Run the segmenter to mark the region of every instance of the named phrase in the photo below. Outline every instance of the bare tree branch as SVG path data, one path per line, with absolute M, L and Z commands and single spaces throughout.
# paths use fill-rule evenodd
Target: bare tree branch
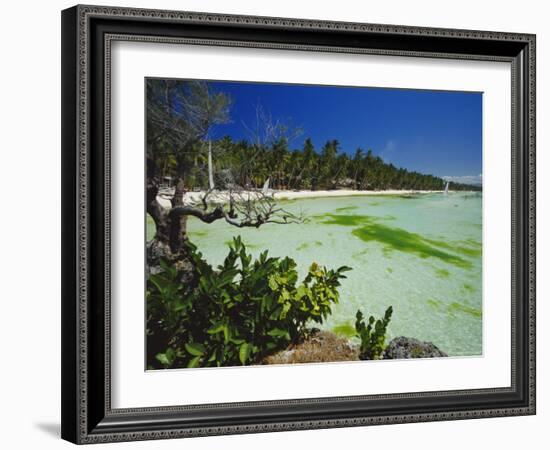
M 261 104 L 255 105 L 255 117 L 256 123 L 251 126 L 242 121 L 242 125 L 248 132 L 251 141 L 257 149 L 270 146 L 284 138 L 289 144 L 303 133 L 303 129 L 297 126 L 293 126 L 289 118 L 286 123 L 280 120 L 274 120 L 271 113 L 265 111 Z
M 211 223 L 215 221 L 224 217 L 224 210 L 222 206 L 216 206 L 213 210 L 209 211 L 190 205 L 185 205 L 183 206 L 179 206 L 171 209 L 169 213 L 172 219 L 181 217 L 182 216 L 193 216 L 197 218 L 206 223 Z
M 302 212 L 298 215 L 281 208 L 276 207 L 276 201 L 271 197 L 258 192 L 253 192 L 238 190 L 231 190 L 221 194 L 213 200 L 224 202 L 213 206 L 207 202 L 214 190 L 208 190 L 201 198 L 201 207 L 189 204 L 172 208 L 169 213 L 172 219 L 178 218 L 182 216 L 193 216 L 206 223 L 210 223 L 223 218 L 229 224 L 238 228 L 249 227 L 257 228 L 266 223 L 280 224 L 303 223 L 304 219 Z

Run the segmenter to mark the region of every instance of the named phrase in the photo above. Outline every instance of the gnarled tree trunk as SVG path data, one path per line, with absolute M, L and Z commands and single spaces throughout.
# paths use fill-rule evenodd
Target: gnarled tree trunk
M 156 227 L 155 237 L 147 245 L 147 273 L 157 273 L 160 269 L 160 263 L 161 259 L 178 268 L 182 275 L 182 282 L 191 283 L 194 277 L 193 267 L 189 259 L 185 243 L 187 239 L 187 215 L 179 215 L 171 214 L 174 208 L 183 207 L 183 196 L 185 192 L 184 180 L 180 178 L 176 183 L 174 195 L 171 200 L 172 206 L 171 210 L 161 205 L 157 198 L 159 192 L 158 181 L 155 172 L 155 164 L 148 160 L 147 195 L 147 212 L 152 218 Z

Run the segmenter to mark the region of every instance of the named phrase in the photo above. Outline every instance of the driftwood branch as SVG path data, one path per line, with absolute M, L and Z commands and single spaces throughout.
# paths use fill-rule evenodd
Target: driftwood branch
M 192 216 L 197 218 L 206 223 L 211 223 L 215 221 L 224 217 L 224 211 L 222 206 L 216 206 L 213 210 L 209 211 L 203 209 L 195 206 L 189 205 L 185 205 L 170 209 L 170 215 L 172 218 L 176 218 L 184 216 Z
M 200 205 L 182 205 L 172 208 L 169 213 L 172 219 L 184 216 L 193 216 L 206 223 L 211 223 L 222 218 L 229 224 L 238 228 L 251 227 L 257 228 L 268 223 L 280 224 L 303 223 L 304 219 L 302 214 L 297 215 L 282 208 L 277 207 L 276 201 L 271 197 L 260 192 L 254 192 L 235 190 L 231 190 L 226 193 L 227 197 L 222 204 L 212 205 L 208 200 L 215 190 L 208 190 L 201 198 Z

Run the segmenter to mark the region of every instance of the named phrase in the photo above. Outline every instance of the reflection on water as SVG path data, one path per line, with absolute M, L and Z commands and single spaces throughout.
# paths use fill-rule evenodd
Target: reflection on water
M 394 313 L 388 330 L 389 338 L 402 335 L 432 342 L 452 356 L 482 354 L 482 195 L 465 193 L 417 195 L 413 197 L 391 196 L 337 197 L 296 200 L 282 203 L 290 211 L 305 211 L 308 223 L 284 225 L 267 224 L 258 229 L 237 229 L 221 221 L 207 225 L 191 217 L 189 223 L 190 238 L 211 264 L 220 264 L 227 253 L 227 244 L 234 235 L 240 234 L 251 253 L 256 256 L 266 248 L 272 256 L 289 256 L 295 259 L 302 277 L 313 260 L 332 269 L 344 265 L 354 267 L 342 284 L 340 304 L 334 307 L 332 316 L 320 327 L 348 336 L 352 334 L 355 314 L 359 307 L 366 314 L 382 315 L 387 307 L 392 304 Z

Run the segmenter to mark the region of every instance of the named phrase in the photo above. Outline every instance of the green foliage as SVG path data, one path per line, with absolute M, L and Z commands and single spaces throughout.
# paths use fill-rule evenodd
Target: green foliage
M 387 309 L 383 318 L 376 321 L 373 315 L 369 317 L 367 325 L 364 321 L 362 311 L 357 310 L 355 328 L 357 335 L 361 340 L 360 351 L 360 359 L 365 360 L 371 360 L 380 359 L 385 348 L 385 344 L 386 330 L 391 318 L 394 309 L 390 305 Z
M 236 185 L 260 188 L 269 176 L 271 187 L 282 190 L 299 189 L 314 190 L 342 188 L 368 190 L 401 189 L 428 190 L 443 190 L 446 183 L 442 178 L 397 167 L 377 156 L 370 150 L 365 152 L 359 148 L 353 156 L 335 140 L 328 140 L 321 149 L 316 149 L 310 139 L 306 139 L 302 148 L 291 148 L 288 141 L 283 138 L 267 144 L 260 144 L 243 141 L 236 141 L 227 136 L 212 143 L 215 153 L 216 166 L 230 172 Z M 194 177 L 188 179 L 190 187 L 204 188 L 208 186 L 207 172 L 199 160 L 188 167 Z M 451 182 L 449 186 L 450 190 L 480 190 L 480 187 Z M 200 146 L 189 153 L 200 152 Z
M 227 123 L 230 119 L 229 112 L 232 99 L 223 93 L 217 92 L 208 82 L 196 80 L 177 80 L 151 78 L 146 80 L 146 113 L 147 157 L 148 161 L 147 172 L 148 179 L 170 175 L 176 180 L 181 178 L 194 185 L 199 182 L 196 171 L 206 162 L 207 154 L 204 142 L 211 128 L 217 124 Z
M 305 337 L 308 323 L 322 323 L 331 312 L 331 306 L 339 301 L 338 288 L 344 272 L 351 269 L 343 266 L 336 270 L 328 270 L 313 263 L 303 281 L 299 284 L 295 261 L 289 258 L 271 258 L 266 251 L 253 261 L 240 238 L 235 237 L 224 262 L 215 269 L 206 262 L 193 244 L 187 243 L 188 253 L 195 271 L 196 284 L 186 288 L 181 282 L 176 269 L 163 262 L 161 273 L 150 275 L 148 283 L 147 302 L 149 340 L 164 339 L 164 349 L 147 363 L 155 368 L 164 367 L 197 367 L 248 364 L 261 361 L 264 356 L 287 347 L 292 342 L 297 342 Z

